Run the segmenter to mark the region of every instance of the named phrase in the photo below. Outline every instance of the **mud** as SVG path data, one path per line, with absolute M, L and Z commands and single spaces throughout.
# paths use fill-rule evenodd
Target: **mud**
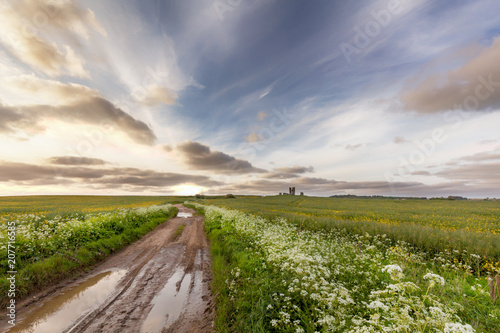
M 179 211 L 178 216 L 162 224 L 135 243 L 107 259 L 90 272 L 74 280 L 65 282 L 18 304 L 16 325 L 9 330 L 9 325 L 3 322 L 0 327 L 0 331 L 13 332 L 133 332 L 149 333 L 182 332 L 211 332 L 213 324 L 213 302 L 209 287 L 212 278 L 210 268 L 211 261 L 206 237 L 203 228 L 203 217 L 194 215 L 194 211 L 181 205 L 176 205 Z M 185 225 L 181 235 L 173 241 L 173 235 L 180 225 Z

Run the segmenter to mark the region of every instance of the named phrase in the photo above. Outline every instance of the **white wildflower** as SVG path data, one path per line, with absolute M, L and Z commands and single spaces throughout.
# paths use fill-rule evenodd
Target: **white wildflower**
M 475 332 L 471 325 L 468 324 L 464 325 L 460 323 L 446 323 L 445 326 L 444 333 L 471 333 Z
M 437 284 L 443 286 L 445 283 L 445 279 L 439 275 L 431 273 L 428 273 L 422 277 L 426 280 L 429 280 L 430 285 L 432 286 L 435 284 Z

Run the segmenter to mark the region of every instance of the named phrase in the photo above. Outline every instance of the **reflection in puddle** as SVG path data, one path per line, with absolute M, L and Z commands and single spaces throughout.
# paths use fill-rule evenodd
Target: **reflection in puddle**
M 191 217 L 194 215 L 190 212 L 178 212 L 177 217 L 184 218 Z
M 152 303 L 154 304 L 142 326 L 141 333 L 155 333 L 161 331 L 162 327 L 167 327 L 175 321 L 180 315 L 187 299 L 189 286 L 191 282 L 191 274 L 184 274 L 184 270 L 177 270 L 174 274 L 168 281 L 158 295 L 153 298 Z M 181 287 L 177 287 L 179 283 Z
M 33 332 L 40 333 L 54 333 L 62 331 L 78 319 L 79 317 L 100 305 L 116 287 L 119 280 L 125 275 L 126 270 L 104 272 L 92 277 L 62 294 L 45 303 L 38 309 L 32 313 L 19 324 L 7 332 L 16 332 L 29 333 Z

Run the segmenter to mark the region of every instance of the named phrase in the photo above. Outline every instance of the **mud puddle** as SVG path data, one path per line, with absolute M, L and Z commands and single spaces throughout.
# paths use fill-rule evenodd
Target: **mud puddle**
M 184 218 L 188 218 L 193 216 L 194 215 L 190 212 L 178 212 L 177 217 Z
M 189 287 L 191 283 L 191 274 L 185 274 L 184 270 L 182 269 L 175 272 L 173 276 L 168 281 L 165 286 L 158 295 L 154 297 L 152 301 L 153 307 L 149 313 L 141 329 L 141 333 L 156 333 L 161 331 L 165 327 L 169 327 L 180 315 L 184 307 L 187 300 Z
M 35 311 L 34 311 L 20 323 L 8 331 L 10 333 L 16 332 L 27 333 L 35 332 L 40 333 L 52 333 L 61 332 L 72 324 L 80 317 L 102 304 L 115 288 L 122 277 L 126 274 L 127 270 L 117 270 L 113 271 L 107 271 L 94 276 L 79 284 L 60 295 L 44 303 Z
M 139 332 L 182 332 L 211 333 L 213 326 L 213 303 L 210 287 L 212 277 L 210 268 L 211 262 L 208 243 L 203 228 L 204 220 L 202 216 L 193 216 L 195 211 L 178 204 L 179 216 L 164 223 L 138 241 L 110 257 L 101 263 L 90 273 L 78 280 L 62 282 L 60 289 L 55 286 L 50 290 L 41 291 L 38 297 L 24 300 L 19 306 L 16 326 L 7 328 L 7 323 L 0 323 L 0 332 L 25 332 L 108 333 Z M 179 238 L 172 238 L 180 226 L 185 226 Z M 56 294 L 58 290 L 62 290 L 63 294 Z

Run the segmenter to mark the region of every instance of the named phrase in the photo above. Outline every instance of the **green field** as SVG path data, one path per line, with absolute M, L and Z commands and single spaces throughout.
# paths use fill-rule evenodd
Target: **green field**
M 295 196 L 273 196 L 275 197 L 195 200 L 192 205 L 206 216 L 205 223 L 212 250 L 217 316 L 215 322 L 216 332 L 480 332 L 497 332 L 500 325 L 500 307 L 490 299 L 487 275 L 498 275 L 499 236 L 498 235 L 500 202 L 482 201 L 409 200 L 301 197 Z
M 16 271 L 16 297 L 24 297 L 42 288 L 79 273 L 87 269 L 110 254 L 135 241 L 162 222 L 175 215 L 177 209 L 170 204 L 184 201 L 182 197 L 156 197 L 124 196 L 120 197 L 96 196 L 26 196 L 22 197 L 0 197 L 0 304 L 4 304 L 7 299 L 10 271 Z
M 360 234 L 367 232 L 372 235 L 383 234 L 394 240 L 404 241 L 431 254 L 435 254 L 446 251 L 460 251 L 456 258 L 461 260 L 464 250 L 471 254 L 482 255 L 481 271 L 493 273 L 499 269 L 500 253 L 500 201 L 471 200 L 465 201 L 443 200 L 403 200 L 381 199 L 331 198 L 284 195 L 268 197 L 227 199 L 205 199 L 206 203 L 272 218 L 277 216 L 284 217 L 303 225 L 303 228 L 316 229 L 344 228 L 350 232 Z
M 133 242 L 176 213 L 171 204 L 187 201 L 206 217 L 205 226 L 211 245 L 214 278 L 212 288 L 216 303 L 215 329 L 219 332 L 471 332 L 497 332 L 500 325 L 500 307 L 491 301 L 488 286 L 488 276 L 500 275 L 500 201 L 411 200 L 307 197 L 300 196 L 242 197 L 233 198 L 217 197 L 196 198 L 192 197 L 75 196 L 0 197 L 1 272 L 0 276 L 1 304 L 6 301 L 9 265 L 7 244 L 9 227 L 15 223 L 16 233 L 15 243 L 17 279 L 17 295 L 21 297 L 85 270 L 115 251 Z

